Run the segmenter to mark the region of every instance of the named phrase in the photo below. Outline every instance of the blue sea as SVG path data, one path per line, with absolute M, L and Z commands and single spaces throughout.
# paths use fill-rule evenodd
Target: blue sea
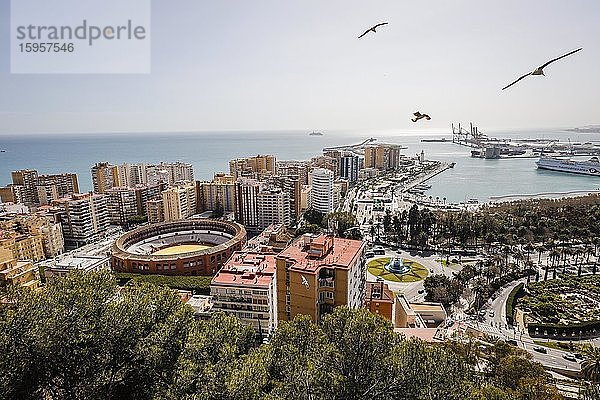
M 157 163 L 161 161 L 183 161 L 193 164 L 196 179 L 211 179 L 215 172 L 227 172 L 229 159 L 260 154 L 275 154 L 279 160 L 305 160 L 321 153 L 323 147 L 357 143 L 369 137 L 374 137 L 380 142 L 401 144 L 409 148 L 404 153 L 412 156 L 424 149 L 426 158 L 456 163 L 456 167 L 441 174 L 429 181 L 432 186 L 427 195 L 446 197 L 448 201 L 460 202 L 473 198 L 486 202 L 491 197 L 512 194 L 531 194 L 543 192 L 563 192 L 579 190 L 597 190 L 600 186 L 600 178 L 537 170 L 533 159 L 487 160 L 470 158 L 470 149 L 448 143 L 422 143 L 421 138 L 451 138 L 451 134 L 390 131 L 346 131 L 324 132 L 324 136 L 309 136 L 306 131 L 253 132 L 225 131 L 221 132 L 74 134 L 51 134 L 8 136 L 0 136 L 0 149 L 5 150 L 0 156 L 0 185 L 11 183 L 10 171 L 19 169 L 32 168 L 44 173 L 74 172 L 78 174 L 81 191 L 88 191 L 92 189 L 90 169 L 96 162 L 109 161 L 113 163 L 136 162 Z M 600 135 L 579 134 L 557 130 L 540 130 L 523 132 L 486 132 L 492 136 L 516 138 L 548 138 L 583 142 L 600 140 Z

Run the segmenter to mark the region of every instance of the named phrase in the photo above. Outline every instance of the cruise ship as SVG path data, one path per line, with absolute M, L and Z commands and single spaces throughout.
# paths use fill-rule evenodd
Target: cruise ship
M 537 168 L 562 172 L 566 172 L 596 176 L 600 176 L 600 163 L 598 157 L 593 157 L 587 161 L 578 161 L 554 158 L 552 157 L 542 157 L 536 162 Z

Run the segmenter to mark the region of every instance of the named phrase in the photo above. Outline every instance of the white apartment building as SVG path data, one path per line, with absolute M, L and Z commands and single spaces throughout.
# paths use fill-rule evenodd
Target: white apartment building
M 311 197 L 310 201 L 312 209 L 325 214 L 332 212 L 334 208 L 333 187 L 334 174 L 330 170 L 322 168 L 315 168 L 310 174 L 309 176 L 311 188 Z
M 266 228 L 271 225 L 277 225 L 282 224 L 286 226 L 289 226 L 291 222 L 291 211 L 289 194 L 281 189 L 276 187 L 270 187 L 262 190 L 257 197 L 258 219 L 258 226 L 261 230 Z
M 53 204 L 57 209 L 58 217 L 61 223 L 65 244 L 71 246 L 81 246 L 94 240 L 109 227 L 109 217 L 106 197 L 102 195 L 86 194 L 75 194 L 75 195 L 57 200 Z

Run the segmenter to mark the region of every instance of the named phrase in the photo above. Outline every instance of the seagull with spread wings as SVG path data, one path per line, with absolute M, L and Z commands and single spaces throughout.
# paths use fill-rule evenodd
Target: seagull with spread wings
M 550 64 L 561 59 L 571 55 L 581 50 L 582 50 L 582 48 L 578 48 L 578 49 L 572 51 L 559 57 L 553 59 L 547 62 L 541 66 L 537 68 L 532 72 L 530 72 L 520 77 L 516 80 L 508 85 L 502 88 L 502 90 L 504 90 L 510 87 L 525 78 L 531 75 L 534 76 L 540 75 L 544 75 L 543 69 Z
M 425 114 L 423 114 L 417 111 L 418 112 L 416 112 L 412 114 L 416 117 L 415 118 L 411 118 L 412 122 L 416 122 L 420 120 L 421 119 L 425 118 L 427 120 L 431 120 L 431 118 L 429 115 Z
M 386 25 L 389 23 L 387 22 L 382 22 L 384 23 L 380 23 L 372 27 L 367 30 L 362 34 L 358 37 L 359 39 L 366 35 L 367 33 L 371 32 L 376 33 L 376 29 L 381 26 Z

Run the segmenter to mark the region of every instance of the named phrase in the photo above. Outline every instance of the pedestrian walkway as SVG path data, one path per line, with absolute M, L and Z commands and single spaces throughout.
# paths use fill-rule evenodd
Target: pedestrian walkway
M 504 334 L 500 328 L 490 326 L 490 325 L 479 323 L 480 324 L 474 323 L 470 323 L 469 325 L 474 329 L 478 330 L 486 334 L 496 336 L 504 336 Z

